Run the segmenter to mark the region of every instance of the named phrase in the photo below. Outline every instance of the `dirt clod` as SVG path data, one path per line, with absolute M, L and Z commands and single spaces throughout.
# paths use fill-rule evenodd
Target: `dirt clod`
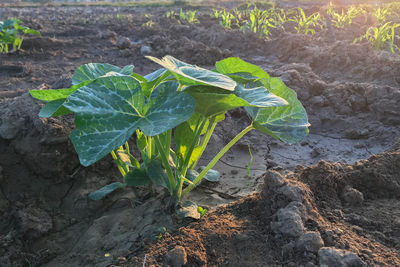
M 165 257 L 165 261 L 163 266 L 168 267 L 181 267 L 187 263 L 187 254 L 185 248 L 181 246 L 176 246 L 176 247 L 168 252 L 168 253 Z

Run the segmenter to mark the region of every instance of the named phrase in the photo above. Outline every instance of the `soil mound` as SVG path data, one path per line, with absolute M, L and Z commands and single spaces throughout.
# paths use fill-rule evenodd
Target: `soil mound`
M 321 266 L 325 264 L 329 266 L 396 266 L 400 264 L 399 250 L 400 246 L 400 202 L 399 195 L 400 151 L 398 142 L 389 150 L 366 160 L 359 161 L 352 165 L 322 161 L 315 165 L 307 168 L 299 167 L 296 171 L 285 176 L 275 171 L 268 171 L 264 176 L 264 185 L 260 194 L 254 194 L 204 216 L 201 220 L 186 227 L 179 228 L 176 232 L 164 234 L 155 244 L 151 244 L 138 256 L 130 258 L 125 266 L 140 266 L 144 263 L 154 266 L 180 266 L 184 263 L 188 266 L 262 266 L 280 264 L 287 266 Z

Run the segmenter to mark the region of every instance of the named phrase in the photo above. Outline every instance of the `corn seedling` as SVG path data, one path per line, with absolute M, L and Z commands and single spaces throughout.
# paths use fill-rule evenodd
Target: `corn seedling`
M 180 10 L 179 17 L 181 23 L 186 21 L 187 23 L 191 24 L 195 24 L 199 23 L 199 21 L 196 15 L 197 10 L 192 11 L 188 11 L 184 12 L 181 8 Z
M 0 21 L 0 53 L 9 53 L 9 46 L 12 46 L 12 50 L 15 51 L 21 48 L 25 35 L 30 34 L 36 35 L 40 35 L 40 32 L 37 31 L 25 26 L 20 25 L 21 21 L 16 18 L 6 20 L 4 21 Z
M 309 16 L 307 16 L 302 8 L 297 8 L 298 12 L 296 16 L 290 20 L 295 22 L 296 24 L 295 29 L 297 33 L 308 34 L 315 34 L 315 27 L 322 27 L 322 21 L 321 17 L 319 13 L 314 13 Z
M 158 70 L 145 76 L 134 73 L 132 64 L 121 68 L 109 64 L 91 63 L 78 67 L 72 77 L 72 87 L 67 89 L 49 90 L 30 90 L 31 95 L 40 100 L 47 102 L 39 113 L 39 117 L 49 117 L 75 113 L 75 127 L 70 136 L 82 165 L 90 166 L 110 153 L 123 179 L 89 194 L 90 199 L 99 200 L 119 188 L 129 186 L 137 187 L 157 185 L 166 189 L 172 197 L 173 202 L 177 203 L 204 179 L 213 179 L 220 174 L 212 169 L 222 156 L 247 133 L 256 129 L 286 143 L 297 143 L 308 134 L 309 125 L 306 112 L 293 90 L 289 89 L 279 78 L 273 78 L 257 66 L 233 57 L 218 61 L 213 71 L 185 63 L 171 56 L 166 56 L 161 59 L 146 57 L 162 67 Z M 253 121 L 218 152 L 206 166 L 196 167 L 204 151 L 218 122 L 224 120 L 226 112 L 243 106 Z M 134 134 L 140 156 L 131 152 L 129 141 Z
M 146 13 L 142 15 L 147 19 L 147 20 L 148 21 L 141 25 L 144 27 L 148 27 L 149 28 L 153 27 L 156 23 L 153 20 L 153 16 L 150 14 Z
M 400 50 L 398 46 L 394 44 L 396 36 L 395 33 L 395 29 L 399 27 L 400 25 L 400 24 L 393 24 L 390 22 L 388 22 L 383 25 L 379 27 L 372 27 L 368 28 L 365 34 L 359 38 L 355 39 L 354 42 L 355 43 L 363 40 L 367 40 L 376 50 L 382 50 L 386 44 L 387 45 L 388 45 L 392 53 L 395 53 L 396 51 L 400 52 Z
M 378 23 L 378 25 L 382 25 L 387 21 L 387 17 L 391 15 L 392 13 L 391 6 L 389 5 L 386 6 L 377 8 L 374 13 L 374 15 Z
M 332 3 L 331 1 L 329 8 L 327 12 L 332 18 L 332 24 L 337 28 L 344 28 L 350 25 L 351 25 L 353 19 L 360 15 L 361 14 L 365 13 L 365 12 L 361 7 L 351 6 L 348 8 L 346 12 L 342 9 L 340 13 L 336 12 Z
M 220 24 L 226 29 L 231 29 L 232 21 L 235 18 L 234 15 L 228 12 L 226 12 L 225 9 L 221 15 L 221 19 Z

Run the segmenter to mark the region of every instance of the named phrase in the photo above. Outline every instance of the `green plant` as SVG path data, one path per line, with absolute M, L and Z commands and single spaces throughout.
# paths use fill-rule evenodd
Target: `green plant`
M 171 11 L 167 11 L 166 14 L 166 18 L 171 19 L 175 19 L 177 17 L 177 13 L 173 10 Z
M 330 6 L 328 10 L 327 9 L 327 14 L 331 15 L 332 19 L 332 24 L 337 28 L 344 28 L 347 26 L 351 25 L 353 19 L 360 15 L 361 14 L 365 13 L 365 10 L 360 7 L 352 6 L 349 7 L 346 12 L 345 12 L 342 8 L 341 13 L 336 12 L 336 11 L 332 3 L 333 2 L 330 2 Z
M 250 172 L 253 161 L 253 156 L 251 151 L 251 147 L 249 144 L 248 146 L 250 158 L 249 165 L 248 163 L 247 170 L 247 177 L 250 177 Z
M 396 37 L 395 33 L 395 29 L 399 27 L 400 25 L 400 24 L 392 24 L 392 22 L 388 22 L 383 25 L 379 27 L 369 27 L 364 35 L 354 40 L 354 43 L 364 40 L 364 39 L 371 43 L 376 50 L 382 50 L 386 44 L 388 45 L 392 53 L 396 51 L 400 52 L 400 48 L 394 43 Z
M 82 165 L 89 166 L 111 153 L 114 160 L 123 178 L 123 182 L 114 182 L 90 194 L 91 199 L 100 199 L 118 188 L 128 186 L 150 186 L 154 184 L 166 188 L 174 201 L 178 202 L 207 176 L 214 173 L 211 169 L 226 152 L 241 138 L 250 131 L 256 129 L 282 141 L 288 143 L 296 143 L 308 134 L 308 122 L 306 112 L 298 100 L 294 91 L 285 86 L 279 78 L 272 78 L 260 68 L 237 58 L 227 58 L 216 63 L 216 69 L 212 71 L 182 62 L 170 56 L 161 59 L 146 57 L 159 64 L 162 68 L 145 76 L 134 73 L 132 65 L 121 68 L 112 65 L 92 63 L 80 66 L 74 73 L 71 88 L 54 90 L 30 90 L 32 96 L 47 103 L 39 113 L 40 118 L 75 113 L 75 127 L 70 137 Z M 226 112 L 239 107 L 244 107 L 254 121 L 229 142 L 211 161 L 207 166 L 202 167 L 200 174 L 195 171 L 198 162 L 204 151 L 218 122 L 223 120 Z M 141 155 L 132 155 L 128 142 L 133 134 L 136 138 L 136 143 Z
M 145 27 L 151 28 L 152 27 L 156 24 L 153 20 L 153 16 L 150 14 L 146 13 L 142 15 L 147 19 L 147 22 L 143 23 L 142 26 Z
M 199 21 L 196 15 L 197 10 L 192 11 L 188 11 L 184 12 L 181 7 L 179 15 L 179 18 L 181 22 L 185 22 L 185 21 L 189 23 L 190 24 L 195 24 L 199 23 Z
M 222 12 L 221 10 L 213 9 L 213 12 L 209 15 L 213 18 L 216 18 L 217 19 L 221 16 Z
M 307 16 L 302 8 L 297 8 L 298 12 L 296 16 L 290 20 L 295 22 L 296 24 L 295 29 L 297 33 L 308 34 L 315 34 L 315 30 L 314 27 L 318 27 L 316 26 L 322 27 L 322 21 L 321 17 L 319 13 L 314 13 L 308 16 Z
M 241 28 L 242 31 L 247 31 L 245 30 L 250 29 L 252 32 L 257 33 L 261 36 L 263 36 L 268 37 L 270 33 L 270 28 L 274 28 L 273 24 L 271 23 L 273 19 L 270 15 L 268 10 L 261 10 L 254 6 L 254 7 L 249 13 L 249 21 L 246 22 Z
M 392 13 L 392 6 L 388 5 L 386 6 L 380 7 L 375 10 L 374 15 L 375 16 L 378 23 L 380 25 L 384 24 L 387 20 L 387 17 L 391 15 Z
M 0 53 L 9 53 L 9 46 L 11 45 L 13 50 L 18 50 L 21 46 L 24 38 L 26 34 L 40 35 L 40 32 L 37 31 L 25 26 L 20 25 L 21 21 L 16 18 L 12 18 L 14 19 L 9 19 L 4 21 L 0 21 Z
M 226 29 L 231 29 L 232 21 L 235 18 L 234 15 L 224 10 L 223 13 L 220 14 L 221 18 L 220 24 Z
M 200 217 L 202 217 L 207 213 L 207 209 L 202 208 L 204 207 L 198 206 L 197 210 L 198 212 L 199 214 L 200 212 Z

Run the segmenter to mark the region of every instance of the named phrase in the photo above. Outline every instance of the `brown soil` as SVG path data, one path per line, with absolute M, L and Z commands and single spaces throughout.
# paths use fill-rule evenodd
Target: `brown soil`
M 21 51 L 0 56 L 0 214 L 0 266 L 141 266 L 146 258 L 146 266 L 164 264 L 166 254 L 177 245 L 185 247 L 188 262 L 185 266 L 268 266 L 272 265 L 311 266 L 321 264 L 336 257 L 334 264 L 365 264 L 369 266 L 400 266 L 400 188 L 399 143 L 392 146 L 400 136 L 400 57 L 385 51 L 375 51 L 366 44 L 352 44 L 353 39 L 369 25 L 359 21 L 345 31 L 335 31 L 337 41 L 332 41 L 327 30 L 321 30 L 312 36 L 297 35 L 290 32 L 275 34 L 271 40 L 263 40 L 254 35 L 237 30 L 227 31 L 207 15 L 211 7 L 201 6 L 199 11 L 201 24 L 178 24 L 165 18 L 166 7 L 49 7 L 0 8 L 0 17 L 20 17 L 29 26 L 41 31 L 42 37 L 26 37 Z M 261 67 L 294 89 L 305 106 L 312 124 L 309 136 L 301 144 L 286 146 L 258 132 L 252 132 L 240 141 L 215 167 L 223 174 L 218 184 L 204 184 L 189 197 L 210 211 L 201 220 L 182 226 L 167 208 L 168 198 L 162 191 L 156 197 L 141 189 L 136 197 L 131 189 L 120 190 L 101 202 L 90 201 L 86 195 L 98 188 L 118 179 L 118 173 L 108 157 L 88 168 L 81 167 L 69 137 L 73 124 L 73 116 L 41 119 L 37 116 L 42 104 L 32 99 L 27 92 L 32 89 L 64 88 L 70 86 L 73 71 L 80 65 L 90 62 L 105 62 L 121 66 L 134 64 L 137 73 L 146 74 L 158 67 L 144 58 L 147 53 L 159 57 L 169 54 L 185 61 L 209 68 L 218 60 L 231 56 L 238 56 Z M 226 143 L 250 122 L 242 109 L 230 113 L 216 130 L 204 160 L 204 164 Z M 143 13 L 152 13 L 155 24 L 151 27 L 142 27 L 148 20 Z M 246 167 L 249 162 L 248 145 L 252 148 L 253 160 L 249 178 Z M 286 222 L 294 228 L 284 228 L 282 223 L 288 213 L 298 219 Z M 130 42 L 125 49 L 118 43 L 123 38 L 129 38 Z M 228 203 L 235 199 L 239 200 L 212 211 L 219 205 Z M 309 12 L 322 8 L 309 5 Z M 304 240 L 313 237 L 310 248 Z M 344 250 L 333 252 L 325 247 Z M 324 247 L 320 248 L 319 235 Z

